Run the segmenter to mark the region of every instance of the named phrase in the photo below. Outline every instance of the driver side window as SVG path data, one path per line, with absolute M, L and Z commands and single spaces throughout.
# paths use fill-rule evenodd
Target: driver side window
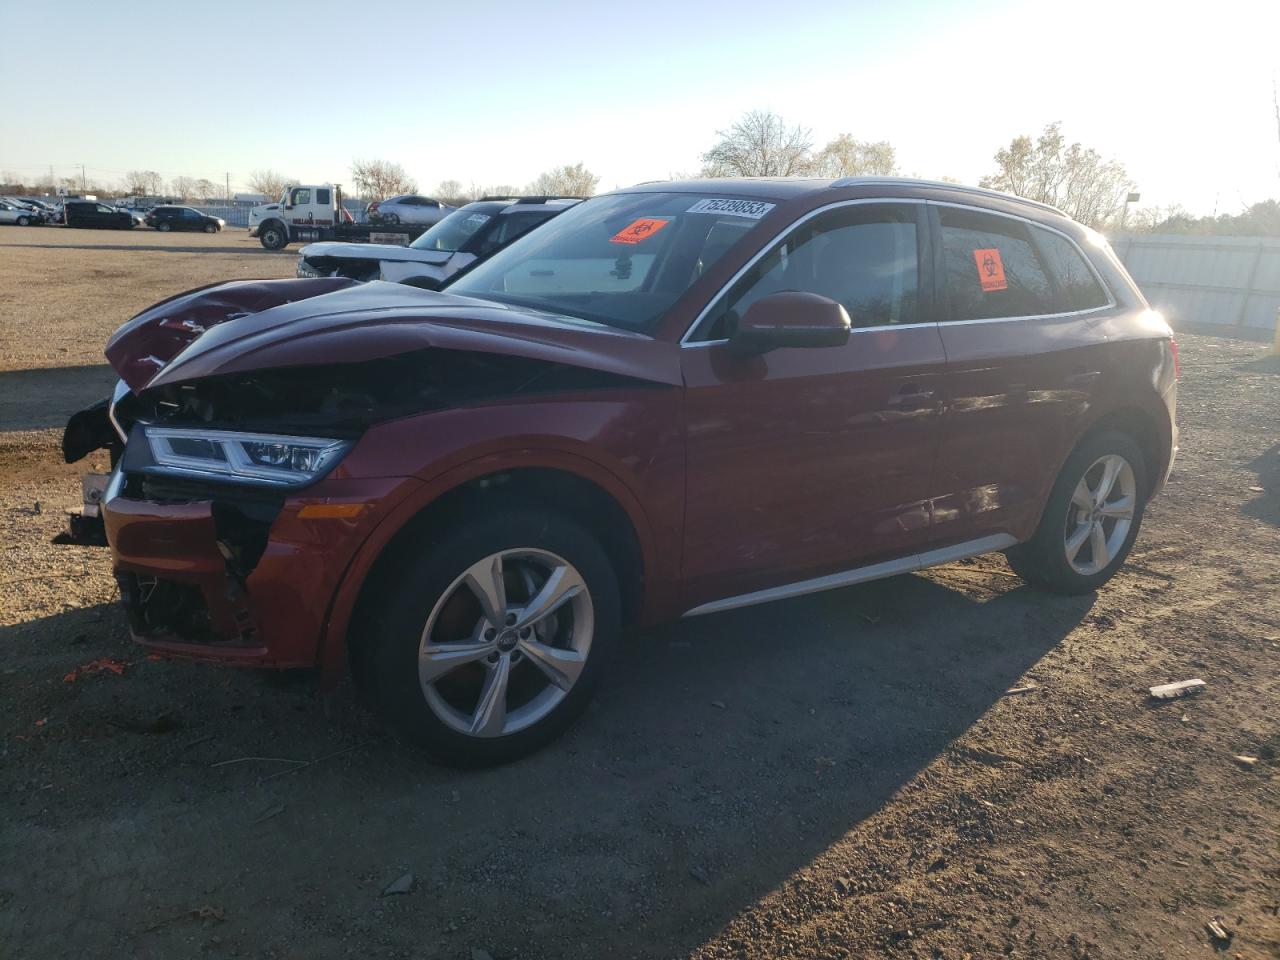
M 919 266 L 916 207 L 908 204 L 857 204 L 826 212 L 799 226 L 751 267 L 711 311 L 697 339 L 714 340 L 728 337 L 737 321 L 753 303 L 765 296 L 784 291 L 801 291 L 819 294 L 844 305 L 855 328 L 914 323 L 918 321 Z
M 295 188 L 292 194 L 291 204 L 295 206 L 311 204 L 311 190 L 308 188 Z

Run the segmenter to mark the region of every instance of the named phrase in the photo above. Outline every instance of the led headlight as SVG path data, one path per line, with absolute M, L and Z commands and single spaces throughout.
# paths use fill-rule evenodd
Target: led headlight
M 144 431 L 155 466 L 162 472 L 203 478 L 262 484 L 297 486 L 313 481 L 328 471 L 347 451 L 352 444 L 341 440 L 208 430 L 174 428 L 146 425 Z

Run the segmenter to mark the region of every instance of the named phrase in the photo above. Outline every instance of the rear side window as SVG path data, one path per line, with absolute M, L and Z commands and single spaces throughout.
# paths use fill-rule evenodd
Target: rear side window
M 330 202 L 330 190 L 327 188 L 317 188 L 316 193 L 316 203 L 323 205 L 328 205 Z
M 1030 239 L 1027 229 L 1020 221 L 948 207 L 940 207 L 944 283 L 949 308 L 944 319 L 953 321 L 1042 315 L 1057 312 L 1049 277 Z
M 1036 227 L 1030 227 L 1055 279 L 1058 289 L 1056 309 L 1062 313 L 1095 309 L 1108 306 L 1110 299 L 1082 254 L 1072 241 L 1057 232 Z

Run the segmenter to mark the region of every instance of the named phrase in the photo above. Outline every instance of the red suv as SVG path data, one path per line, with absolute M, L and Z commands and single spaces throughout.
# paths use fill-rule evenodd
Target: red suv
M 1147 501 L 1162 487 L 1175 453 L 1176 346 L 1102 238 L 1045 205 L 950 184 L 862 177 L 848 180 L 720 180 L 649 184 L 600 196 L 567 211 L 439 292 L 335 278 L 226 283 L 184 294 L 143 312 L 114 334 L 105 352 L 123 380 L 112 403 L 83 414 L 64 440 L 69 460 L 104 442 L 117 458 L 101 510 L 133 632 L 143 645 L 178 656 L 273 667 L 319 666 L 329 678 L 350 669 L 396 726 L 443 762 L 477 765 L 511 760 L 550 740 L 582 710 L 625 624 L 705 614 L 907 572 L 996 550 L 1029 582 L 1066 593 L 1094 590 L 1115 573 L 1134 543 Z

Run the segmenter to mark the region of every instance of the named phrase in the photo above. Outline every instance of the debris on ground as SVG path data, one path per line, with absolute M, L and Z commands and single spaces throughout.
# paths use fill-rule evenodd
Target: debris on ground
M 1005 696 L 1018 695 L 1037 691 L 1039 686 L 1033 683 L 1025 685 L 1011 688 L 1005 691 Z
M 1241 766 L 1247 769 L 1253 769 L 1259 760 L 1258 757 L 1247 755 L 1233 755 L 1232 759 Z
M 128 663 L 110 658 L 100 658 L 82 666 L 64 675 L 63 682 L 68 683 L 73 683 L 81 676 L 97 673 L 108 672 L 118 675 L 122 675 Z
M 385 888 L 382 895 L 387 896 L 407 894 L 412 890 L 415 878 L 413 872 L 407 872 L 400 877 Z
M 718 709 L 722 710 L 726 709 L 726 703 L 720 700 L 710 700 L 710 705 Z
M 1220 945 L 1226 945 L 1230 943 L 1234 936 L 1234 932 L 1225 927 L 1221 916 L 1216 916 L 1205 923 L 1205 928 L 1214 942 Z
M 1150 695 L 1157 699 L 1172 699 L 1184 696 L 1198 694 L 1203 691 L 1206 685 L 1202 679 L 1193 679 L 1150 687 Z

